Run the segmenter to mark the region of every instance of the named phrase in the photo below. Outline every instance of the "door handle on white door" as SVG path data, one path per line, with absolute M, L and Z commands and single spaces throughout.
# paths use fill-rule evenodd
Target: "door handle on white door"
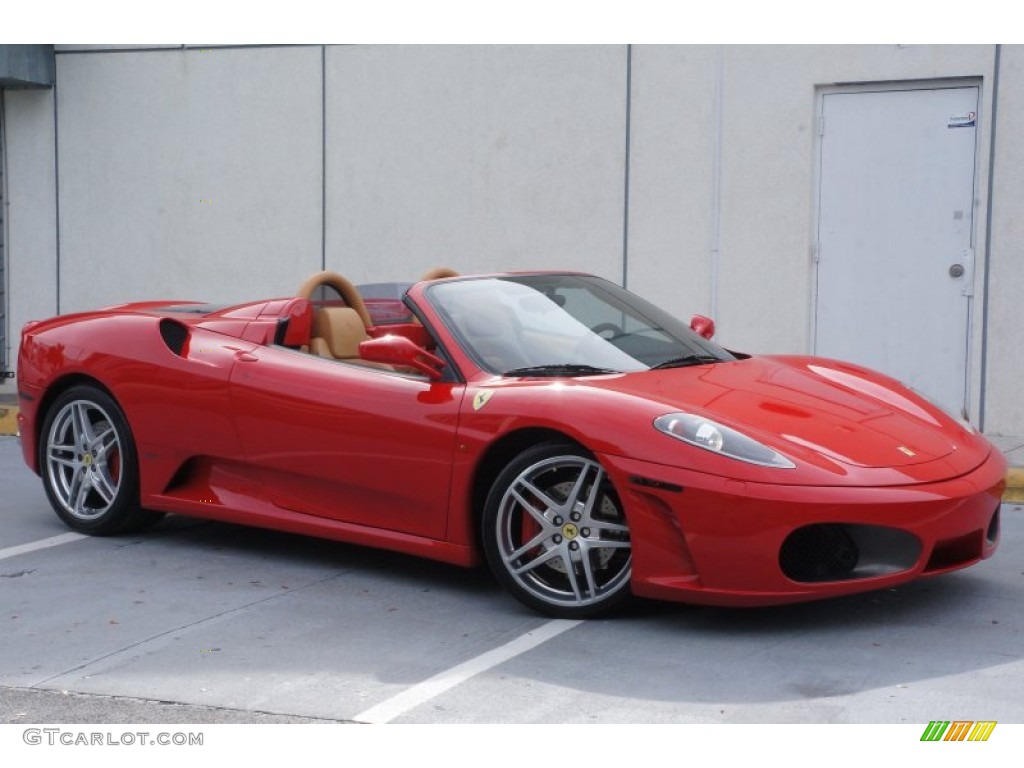
M 950 266 L 949 271 L 949 275 L 953 278 L 959 278 L 963 276 L 965 272 L 965 267 L 961 264 L 957 263 Z

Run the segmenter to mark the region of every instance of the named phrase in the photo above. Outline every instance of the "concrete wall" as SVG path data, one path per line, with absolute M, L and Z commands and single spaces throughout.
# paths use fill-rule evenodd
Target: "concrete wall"
M 589 271 L 620 280 L 624 211 L 625 47 L 545 46 L 384 46 L 328 48 L 326 61 L 327 107 L 327 267 L 372 281 L 414 278 L 432 266 L 447 265 L 463 271 L 568 268 Z
M 989 378 L 983 381 L 982 353 L 985 325 L 984 276 L 990 124 L 995 46 L 638 46 L 633 52 L 631 206 L 629 253 L 629 286 L 680 315 L 701 311 L 715 315 L 719 339 L 738 350 L 804 352 L 811 350 L 814 268 L 817 118 L 821 93 L 873 83 L 980 81 L 982 85 L 982 129 L 978 135 L 978 183 L 974 223 L 978 265 L 972 316 L 971 359 L 969 365 L 970 413 L 978 420 L 984 393 L 997 396 L 1003 409 L 985 420 L 987 428 L 1024 434 L 1024 407 L 994 380 L 1014 379 L 989 365 Z M 1010 70 L 1003 75 L 1001 94 L 1021 85 Z M 989 335 L 989 347 L 1006 345 L 1013 336 Z M 1007 251 L 994 249 L 993 260 L 1015 260 Z M 1022 143 L 1003 134 L 1001 139 L 1019 151 Z M 1008 172 L 1016 184 L 1024 180 L 1022 173 Z M 997 283 L 997 293 L 1011 283 Z M 1013 368 L 1012 357 L 1000 362 Z
M 322 246 L 321 174 L 322 170 L 320 48 L 205 49 L 58 55 L 58 107 L 60 202 L 60 312 L 67 312 L 122 302 L 128 297 L 187 298 L 234 301 L 267 294 L 291 294 L 304 275 L 320 267 Z
M 1024 323 L 1011 289 L 1024 279 L 1020 227 L 1014 206 L 1024 193 L 1024 48 L 1002 47 L 988 315 L 983 301 L 994 46 L 473 46 L 368 46 L 216 48 L 57 46 L 56 151 L 52 93 L 7 93 L 12 333 L 27 316 L 55 311 L 71 311 L 135 298 L 182 297 L 230 300 L 291 293 L 306 275 L 324 265 L 362 282 L 413 278 L 431 266 L 448 265 L 463 271 L 574 267 L 618 280 L 677 314 L 714 313 L 723 343 L 752 351 L 810 351 L 813 307 L 817 118 L 821 93 L 857 84 L 972 79 L 983 84 L 975 225 L 979 256 L 970 369 L 973 416 L 984 406 L 989 431 L 1024 434 L 1024 406 L 1015 385 L 1024 375 L 1024 358 L 1011 353 Z M 59 228 L 55 213 L 54 170 L 59 173 Z
M 721 69 L 722 111 L 721 245 L 716 319 L 723 335 L 740 348 L 762 351 L 776 348 L 805 353 L 810 347 L 810 327 L 815 168 L 817 95 L 823 85 L 845 82 L 875 82 L 946 78 L 955 73 L 980 76 L 990 71 L 992 48 L 983 46 L 914 47 L 880 46 L 739 46 L 723 48 Z M 982 146 L 981 157 L 987 157 L 987 146 Z M 689 170 L 679 163 L 677 173 Z
M 54 90 L 11 90 L 3 92 L 5 125 L 5 156 L 7 167 L 7 209 L 5 219 L 8 229 L 5 242 L 9 291 L 8 361 L 11 368 L 15 368 L 21 327 L 30 319 L 52 316 L 57 305 L 57 212 L 56 207 Z M 6 390 L 13 392 L 13 381 L 7 381 Z
M 709 46 L 642 46 L 633 48 L 632 62 L 629 244 L 627 287 L 680 316 L 713 313 L 712 284 L 713 211 L 715 202 L 716 154 L 716 75 L 721 56 L 717 48 Z
M 1002 47 L 998 104 L 998 122 L 995 145 L 992 204 L 991 260 L 988 289 L 989 297 L 987 372 L 985 395 L 985 427 L 987 431 L 1013 435 L 1024 435 L 1024 355 L 1021 348 L 1024 335 L 1024 307 L 1020 293 L 1024 283 L 1024 217 L 1021 210 L 1024 199 L 1024 45 Z

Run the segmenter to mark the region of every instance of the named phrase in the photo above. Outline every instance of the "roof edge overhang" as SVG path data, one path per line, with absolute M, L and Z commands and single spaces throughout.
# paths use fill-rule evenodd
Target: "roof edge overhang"
M 52 88 L 55 83 L 55 60 L 54 45 L 0 45 L 0 88 Z

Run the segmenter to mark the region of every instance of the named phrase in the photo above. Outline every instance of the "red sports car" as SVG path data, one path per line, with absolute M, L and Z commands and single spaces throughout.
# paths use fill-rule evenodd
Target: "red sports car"
M 391 549 L 467 566 L 486 560 L 500 582 L 523 603 L 552 616 L 579 618 L 605 612 L 631 594 L 668 600 L 746 606 L 809 600 L 887 587 L 971 565 L 994 554 L 1006 464 L 985 438 L 890 378 L 854 365 L 812 357 L 746 355 L 717 346 L 707 317 L 684 323 L 610 282 L 582 273 L 459 275 L 443 269 L 397 293 L 383 292 L 367 304 L 354 284 L 333 272 L 316 274 L 292 297 L 229 306 L 164 301 L 130 304 L 28 324 L 23 332 L 18 369 L 21 438 L 26 462 L 40 475 L 53 508 L 72 529 L 111 535 L 148 525 L 167 512 L 257 526 Z

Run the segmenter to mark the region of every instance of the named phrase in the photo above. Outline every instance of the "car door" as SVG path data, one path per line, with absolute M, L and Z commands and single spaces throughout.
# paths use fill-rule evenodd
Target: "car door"
M 466 386 L 458 383 L 432 382 L 423 377 L 323 358 L 282 347 L 266 346 L 242 356 L 231 377 L 233 410 L 247 461 L 259 468 L 271 500 L 279 507 L 312 515 L 419 536 L 442 539 L 445 534 L 452 465 L 459 408 Z

